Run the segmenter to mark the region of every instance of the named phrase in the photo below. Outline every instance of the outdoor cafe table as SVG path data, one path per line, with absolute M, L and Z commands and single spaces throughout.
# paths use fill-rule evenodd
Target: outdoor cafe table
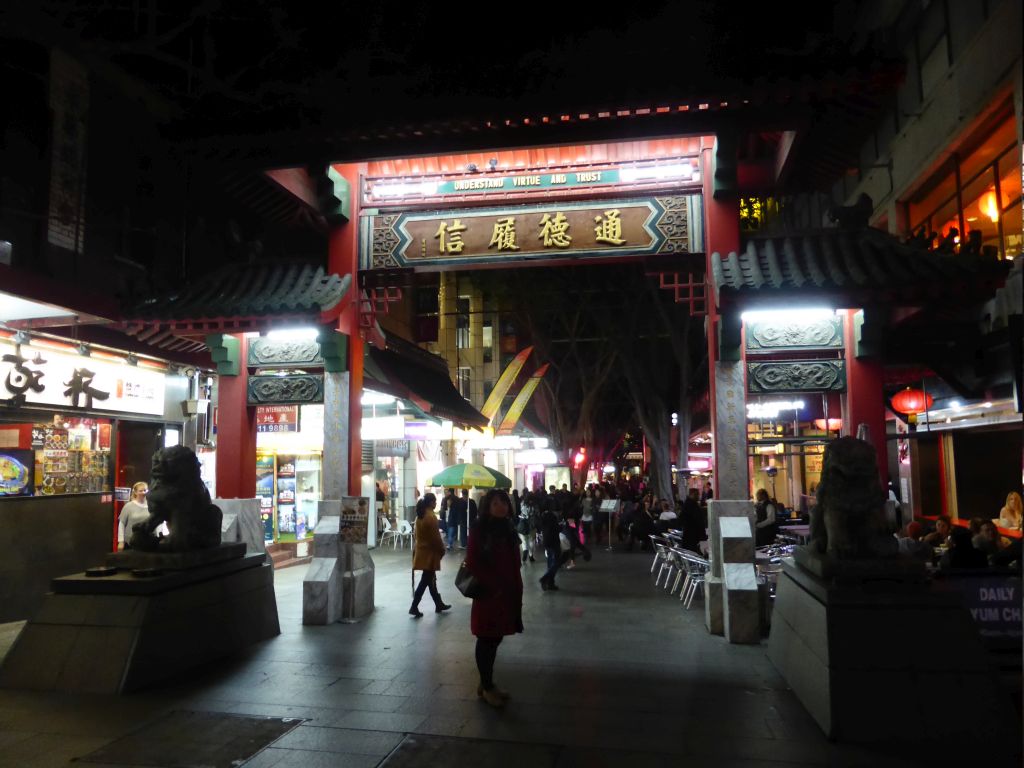
M 810 525 L 801 524 L 799 525 L 780 525 L 778 528 L 778 533 L 785 536 L 794 537 L 800 543 L 806 543 L 810 534 Z

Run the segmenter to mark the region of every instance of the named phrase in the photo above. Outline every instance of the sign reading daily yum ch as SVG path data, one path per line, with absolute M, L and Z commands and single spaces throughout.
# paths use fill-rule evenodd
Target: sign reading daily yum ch
M 164 412 L 165 378 L 163 373 L 44 348 L 0 342 L 0 404 L 12 407 L 31 406 L 50 406 L 67 409 L 74 408 L 163 416 Z
M 533 259 L 604 258 L 619 256 L 687 253 L 702 250 L 700 195 L 671 196 L 576 203 L 567 202 L 530 206 L 367 215 L 362 222 L 361 269 L 436 267 Z

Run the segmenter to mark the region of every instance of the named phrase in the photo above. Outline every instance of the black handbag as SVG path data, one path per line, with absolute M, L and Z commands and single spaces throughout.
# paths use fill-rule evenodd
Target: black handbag
M 487 596 L 487 591 L 479 581 L 470 571 L 464 560 L 457 573 L 455 580 L 455 585 L 459 592 L 464 596 L 471 599 L 483 598 Z

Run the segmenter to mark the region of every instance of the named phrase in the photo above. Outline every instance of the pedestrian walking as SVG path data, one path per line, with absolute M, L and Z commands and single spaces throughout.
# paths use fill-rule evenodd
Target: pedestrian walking
M 438 591 L 436 583 L 436 572 L 440 570 L 441 560 L 445 553 L 445 546 L 442 540 L 437 518 L 434 513 L 436 498 L 434 494 L 428 492 L 416 505 L 416 520 L 414 538 L 412 570 L 421 570 L 421 579 L 414 593 L 412 605 L 409 610 L 409 614 L 419 619 L 423 615 L 418 606 L 425 591 L 429 589 L 437 614 L 449 609 L 450 605 L 444 603 Z

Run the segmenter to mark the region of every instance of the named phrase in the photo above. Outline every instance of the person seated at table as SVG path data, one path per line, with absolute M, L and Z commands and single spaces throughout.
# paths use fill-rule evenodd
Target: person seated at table
M 766 489 L 762 488 L 756 492 L 755 501 L 756 526 L 755 535 L 755 546 L 764 546 L 774 543 L 777 533 L 777 524 L 776 519 L 777 509 Z
M 924 527 L 920 522 L 914 521 L 909 524 L 906 529 L 906 537 L 898 539 L 898 550 L 901 556 L 932 562 L 934 551 L 933 547 L 922 540 L 924 533 Z
M 655 531 L 660 534 L 665 532 L 678 520 L 678 516 L 668 500 L 662 500 L 658 507 L 658 518 L 655 524 Z
M 1003 543 L 1000 535 L 994 523 L 990 521 L 982 521 L 978 533 L 972 536 L 972 546 L 976 549 L 985 553 L 989 560 L 1003 548 Z
M 641 550 L 645 551 L 650 549 L 649 535 L 655 531 L 655 518 L 652 506 L 652 500 L 651 496 L 645 496 L 640 508 L 636 513 L 629 534 L 628 548 L 632 550 L 634 541 L 640 541 Z
M 690 489 L 689 493 L 683 504 L 680 520 L 682 522 L 683 532 L 681 544 L 682 548 L 700 554 L 699 542 L 707 540 L 707 523 L 706 510 L 699 504 L 699 497 L 697 489 Z
M 951 520 L 948 515 L 942 515 L 937 518 L 934 531 L 924 536 L 923 540 L 934 547 L 945 545 L 953 528 Z
M 944 569 L 985 569 L 988 565 L 988 559 L 984 552 L 979 551 L 973 547 L 969 530 L 961 527 L 954 527 L 949 535 L 948 542 L 949 548 L 940 561 L 940 567 Z
M 1004 507 L 1001 508 L 999 516 L 994 522 L 1000 527 L 1017 530 L 1020 530 L 1024 524 L 1024 500 L 1022 500 L 1021 494 L 1016 492 L 1010 492 L 1007 497 Z
M 1022 560 L 1022 544 L 1024 544 L 1024 540 L 1018 538 L 1011 539 L 1009 544 L 998 552 L 990 557 L 990 562 L 993 567 L 1007 567 L 1014 568 L 1019 572 Z

